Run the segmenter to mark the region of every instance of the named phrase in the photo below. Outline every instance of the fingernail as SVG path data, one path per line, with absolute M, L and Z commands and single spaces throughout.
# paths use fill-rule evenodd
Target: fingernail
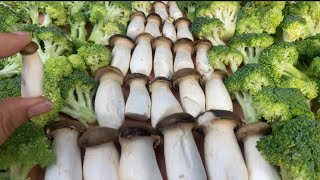
M 28 112 L 28 116 L 29 118 L 39 115 L 43 114 L 47 112 L 48 112 L 53 109 L 54 106 L 53 105 L 51 102 L 43 102 L 45 103 L 38 104 L 30 108 L 29 108 Z
M 12 32 L 12 34 L 21 35 L 31 35 L 29 34 L 31 33 L 22 31 L 18 31 L 16 32 Z

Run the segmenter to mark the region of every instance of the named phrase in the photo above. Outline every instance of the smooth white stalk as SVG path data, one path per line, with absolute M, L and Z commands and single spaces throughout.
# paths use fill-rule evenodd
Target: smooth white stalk
M 162 31 L 163 36 L 167 37 L 174 43 L 177 39 L 176 30 L 172 22 L 168 19 L 166 19 L 163 26 Z
M 163 132 L 164 136 L 164 151 L 166 168 L 168 179 L 173 180 L 177 179 L 192 180 L 205 180 L 207 179 L 205 170 L 201 158 L 191 131 L 194 126 L 190 123 L 186 124 L 181 124 L 166 128 Z
M 205 82 L 205 86 L 206 106 L 206 110 L 213 110 L 211 109 L 218 110 L 222 110 L 233 111 L 233 105 L 232 100 L 226 87 L 225 86 L 221 75 L 213 73 L 212 78 L 208 80 Z
M 86 147 L 86 150 L 84 158 L 83 167 L 83 175 L 85 180 L 119 180 L 119 162 L 120 160 L 119 153 L 116 148 L 113 142 L 109 142 L 109 143 L 104 144 L 94 147 Z
M 212 76 L 213 68 L 209 65 L 208 58 L 208 50 L 212 47 L 206 43 L 201 43 L 197 45 L 196 60 L 196 69 L 198 70 L 202 77 L 207 78 L 205 79 L 210 79 L 211 74 Z
M 159 122 L 162 119 L 172 114 L 177 113 L 183 112 L 183 110 L 179 103 L 172 93 L 170 89 L 169 84 L 168 82 L 158 81 L 151 83 L 151 89 L 150 87 L 151 93 L 152 102 L 151 111 L 151 121 L 152 127 L 156 128 L 156 126 Z
M 146 83 L 144 79 L 137 79 L 139 78 L 131 80 L 130 87 L 130 93 L 127 100 L 125 110 L 125 115 L 132 118 L 132 119 L 141 120 L 147 120 L 150 118 L 151 104 L 151 100 L 149 94 L 149 93 L 146 87 Z
M 183 17 L 183 15 L 181 11 L 178 6 L 177 7 L 176 1 L 170 1 L 168 2 L 169 8 L 169 12 L 170 16 L 174 18 L 175 20 L 179 18 Z
M 179 87 L 179 91 L 181 102 L 184 112 L 191 114 L 194 117 L 196 117 L 201 113 L 205 111 L 205 96 L 203 91 L 197 80 L 192 76 L 185 76 L 180 80 Z
M 189 45 L 185 44 L 182 44 L 177 47 L 175 54 L 176 52 L 174 63 L 174 72 L 175 72 L 181 69 L 188 68 L 193 68 L 194 70 L 194 62 L 193 64 L 191 53 L 192 53 L 192 49 Z
M 159 40 L 156 44 L 154 58 L 154 71 L 155 77 L 159 77 L 160 76 L 165 77 L 170 79 L 173 73 L 173 57 L 172 52 L 170 48 L 170 43 L 164 40 Z
M 280 176 L 278 172 L 275 168 L 275 167 L 271 165 L 265 160 L 261 154 L 256 148 L 257 141 L 263 136 L 261 135 L 249 135 L 243 140 L 244 144 L 244 152 L 246 164 L 248 170 L 249 180 L 257 180 L 255 179 L 264 180 L 281 180 Z
M 162 22 L 167 19 L 169 15 L 168 16 L 167 8 L 165 4 L 160 2 L 156 2 L 153 6 L 154 6 L 154 12 L 160 16 L 162 20 Z
M 24 97 L 38 97 L 43 95 L 43 86 L 44 76 L 43 63 L 38 53 L 36 51 L 35 53 L 28 55 L 22 55 L 22 71 L 21 92 L 21 96 Z
M 146 36 L 142 36 L 137 39 L 138 43 L 134 50 L 134 51 L 131 58 L 130 67 L 131 73 L 141 73 L 146 75 L 149 76 L 151 72 L 152 68 L 152 54 L 151 39 L 149 36 L 145 35 Z
M 113 73 L 107 73 L 101 77 L 99 86 L 96 94 L 95 103 L 95 110 L 97 117 L 98 122 L 100 126 L 104 126 L 109 127 L 116 129 L 118 129 L 124 122 L 125 117 L 124 113 L 125 109 L 125 105 L 124 98 L 122 93 L 121 84 L 122 79 L 117 75 Z
M 134 44 L 127 41 L 130 41 L 124 38 L 118 38 L 115 43 L 114 47 L 112 50 L 112 58 L 111 65 L 120 69 L 124 76 L 127 74 L 129 68 L 131 56 L 131 51 L 134 45 Z
M 202 118 L 199 118 L 198 124 L 204 126 L 205 139 L 204 144 L 204 149 L 205 161 L 208 178 L 210 180 L 221 179 L 244 180 L 248 180 L 248 175 L 245 163 L 237 140 L 234 131 L 236 124 L 230 120 L 216 120 L 213 122 L 207 121 L 210 117 L 211 121 L 215 116 L 210 112 L 208 112 L 203 115 L 205 120 L 202 120 Z
M 146 20 L 145 17 L 139 16 L 135 16 L 130 22 L 127 28 L 127 36 L 128 36 L 133 39 L 135 40 L 137 36 L 145 31 L 145 24 Z
M 145 32 L 151 34 L 152 37 L 155 38 L 161 36 L 160 28 L 161 20 L 160 22 L 157 18 L 153 18 L 151 17 L 147 19 L 147 23 L 145 27 Z
M 77 143 L 79 132 L 73 129 L 67 128 L 62 128 L 52 132 L 53 140 L 52 149 L 56 156 L 56 160 L 50 166 L 46 168 L 45 176 L 45 180 L 82 180 L 82 169 L 81 156 L 80 149 Z
M 194 40 L 192 34 L 189 29 L 189 22 L 185 20 L 183 20 L 179 21 L 176 25 L 177 33 L 177 40 L 181 39 L 182 38 L 187 38 L 193 41 Z
M 154 150 L 153 145 L 156 139 L 156 138 L 149 136 L 134 136 L 136 137 L 124 138 L 120 138 L 119 141 L 121 145 L 121 154 L 119 170 L 120 178 L 122 180 L 161 180 L 163 179 L 158 166 Z

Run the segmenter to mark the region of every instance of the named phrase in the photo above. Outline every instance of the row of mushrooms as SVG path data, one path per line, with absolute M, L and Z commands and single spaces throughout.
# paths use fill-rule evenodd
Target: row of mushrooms
M 255 148 L 255 144 L 260 136 L 248 127 L 240 128 L 236 134 L 234 130 L 241 126 L 241 120 L 233 111 L 233 104 L 230 96 L 223 82 L 226 75 L 224 71 L 214 70 L 209 66 L 207 54 L 212 45 L 208 40 L 200 40 L 195 42 L 189 29 L 190 21 L 184 17 L 174 1 L 157 1 L 153 4 L 154 12 L 145 17 L 144 12 L 135 12 L 131 17 L 127 30 L 127 35 L 114 35 L 109 40 L 109 44 L 112 48 L 112 60 L 111 65 L 98 69 L 94 74 L 96 80 L 100 83 L 97 91 L 94 105 L 99 126 L 87 128 L 79 122 L 61 115 L 60 120 L 51 124 L 47 131 L 53 138 L 53 149 L 56 155 L 56 162 L 46 169 L 45 180 L 66 179 L 78 180 L 82 179 L 139 180 L 162 180 L 163 178 L 158 165 L 154 149 L 160 142 L 162 133 L 164 144 L 164 153 L 167 176 L 169 180 L 181 179 L 192 180 L 219 179 L 235 179 L 239 180 L 254 179 L 279 179 L 275 169 L 266 162 Z M 36 97 L 42 95 L 43 67 L 42 62 L 37 52 L 37 47 L 35 43 L 31 43 L 20 53 L 23 55 L 22 90 L 22 97 Z M 193 135 L 196 127 L 204 133 L 204 163 L 203 163 Z M 125 117 L 139 121 L 146 121 L 151 119 L 151 125 L 136 123 L 130 123 L 124 126 Z M 245 141 L 245 159 L 244 159 L 237 139 Z M 122 91 L 123 86 L 131 90 L 125 103 Z M 180 103 L 173 93 L 171 88 L 178 89 L 180 97 Z M 28 77 L 27 71 L 37 72 L 33 77 Z M 80 147 L 85 149 L 83 161 L 83 166 Z M 116 146 L 118 141 L 121 146 L 121 156 Z M 264 131 L 268 131 L 270 127 L 261 125 Z M 167 12 L 175 19 L 173 24 Z M 152 81 L 149 75 L 154 75 Z M 35 82 L 34 77 L 40 78 Z

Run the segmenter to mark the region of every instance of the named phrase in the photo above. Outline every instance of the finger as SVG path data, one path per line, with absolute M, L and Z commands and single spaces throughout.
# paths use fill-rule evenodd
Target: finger
M 0 145 L 21 125 L 26 121 L 32 117 L 45 113 L 53 109 L 53 104 L 47 99 L 43 97 L 33 98 L 12 97 L 8 98 L 7 98 L 0 101 Z
M 5 33 L 1 33 L 0 31 L 0 58 L 2 58 L 10 56 L 22 50 L 25 46 L 31 42 L 32 38 L 30 33 L 26 32 L 21 32 Z

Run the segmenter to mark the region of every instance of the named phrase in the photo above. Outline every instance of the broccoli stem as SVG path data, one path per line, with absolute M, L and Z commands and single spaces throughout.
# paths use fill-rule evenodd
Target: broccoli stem
M 102 31 L 103 26 L 103 22 L 102 21 L 98 22 L 97 24 L 95 24 L 91 33 L 88 40 L 94 42 L 98 42 L 103 36 L 104 35 Z
M 233 73 L 237 71 L 238 67 L 238 65 L 234 62 L 236 61 L 231 60 L 230 63 L 230 68 L 232 72 Z
M 284 75 L 291 77 L 293 77 L 304 80 L 308 80 L 309 78 L 306 74 L 302 73 L 302 72 L 292 65 L 290 64 L 286 64 L 284 68 L 282 68 L 283 70 Z
M 73 38 L 77 38 L 77 39 L 85 41 L 86 39 L 86 34 L 85 23 L 83 22 L 77 22 L 73 24 L 71 24 L 71 27 L 70 32 L 71 30 L 70 37 Z
M 20 73 L 19 66 L 19 64 L 18 63 L 15 63 L 5 66 L 5 68 L 1 70 L 0 71 L 0 79 L 13 76 L 14 75 Z
M 249 47 L 246 49 L 247 59 L 247 63 L 258 63 L 259 58 L 261 53 L 264 48 L 254 47 Z
M 51 25 L 52 20 L 50 16 L 49 15 L 45 15 L 44 20 L 41 25 L 42 26 L 47 27 L 50 23 Z
M 280 169 L 281 179 L 284 180 L 292 180 L 293 178 L 292 177 L 285 168 L 281 166 Z
M 14 164 L 10 166 L 10 180 L 25 180 L 29 179 L 27 177 L 29 173 L 33 167 L 34 166 L 30 166 L 18 164 Z
M 248 124 L 253 123 L 258 121 L 256 117 L 256 112 L 252 105 L 252 96 L 248 93 L 244 91 L 239 91 L 241 92 L 235 92 L 234 94 L 237 100 L 240 105 L 244 115 L 244 119 L 247 125 Z
M 187 13 L 187 17 L 191 20 L 192 23 L 195 18 L 195 11 L 196 11 L 195 7 L 188 7 Z
M 213 32 L 211 37 L 207 37 L 209 41 L 212 41 L 210 42 L 214 45 L 212 46 L 225 45 L 225 44 L 220 38 L 219 34 L 217 30 L 213 31 Z

